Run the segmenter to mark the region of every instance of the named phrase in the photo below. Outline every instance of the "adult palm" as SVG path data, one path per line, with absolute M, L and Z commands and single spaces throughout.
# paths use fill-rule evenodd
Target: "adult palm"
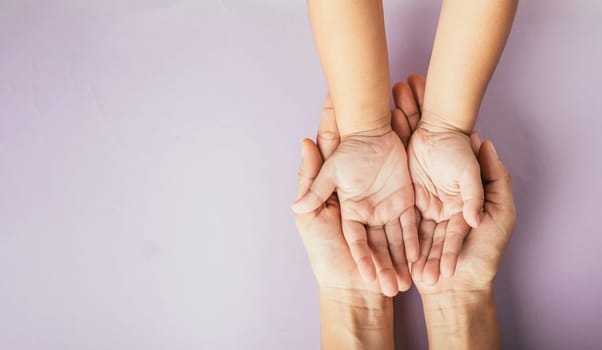
M 390 253 L 393 258 L 391 264 L 396 276 L 388 276 L 389 280 L 367 281 L 360 277 L 361 273 L 351 253 L 350 248 L 342 232 L 340 204 L 336 195 L 331 195 L 322 206 L 308 213 L 297 213 L 295 217 L 298 229 L 304 241 L 316 277 L 321 287 L 364 289 L 370 291 L 381 291 L 388 296 L 409 289 L 411 281 L 408 265 L 402 246 L 389 245 L 382 230 L 369 229 L 367 241 L 377 259 L 383 260 L 383 256 Z M 310 140 L 303 140 L 303 158 L 299 176 L 299 196 L 305 194 L 316 179 L 325 159 L 330 159 L 340 146 L 340 137 L 336 123 L 335 111 L 329 98 L 327 98 L 322 112 L 316 145 Z M 392 111 L 392 127 L 394 134 L 403 145 L 407 145 L 419 119 L 418 109 L 410 88 L 406 83 L 398 83 L 393 91 L 397 108 Z M 404 232 L 403 239 L 401 230 L 397 238 L 402 242 L 413 239 Z M 416 246 L 416 260 L 419 252 Z M 417 245 L 417 235 L 414 239 Z M 410 212 L 414 214 L 413 207 Z
M 295 219 L 297 227 L 305 246 L 316 278 L 321 288 L 353 290 L 380 293 L 381 289 L 377 280 L 369 282 L 364 281 L 352 257 L 342 232 L 340 217 L 340 207 L 336 196 L 332 195 L 322 206 L 313 212 L 295 215 Z M 312 140 L 304 139 L 302 147 L 302 160 L 299 172 L 299 185 L 298 192 L 300 197 L 310 187 L 323 163 L 318 147 Z
M 407 251 L 407 258 L 412 261 L 417 259 L 419 251 L 414 206 L 414 191 L 407 164 L 407 158 L 403 144 L 398 135 L 389 126 L 380 133 L 372 134 L 360 134 L 344 137 L 323 165 L 311 186 L 293 206 L 295 213 L 306 213 L 318 209 L 336 189 L 340 205 L 342 230 L 353 258 L 356 263 L 363 278 L 367 281 L 372 281 L 378 276 L 383 292 L 387 295 L 395 295 L 400 287 L 398 281 L 404 278 L 394 267 L 405 264 Z

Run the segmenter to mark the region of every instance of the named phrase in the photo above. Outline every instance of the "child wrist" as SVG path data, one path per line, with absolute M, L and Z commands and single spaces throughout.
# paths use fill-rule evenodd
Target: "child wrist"
M 431 132 L 449 132 L 460 133 L 469 136 L 473 133 L 474 127 L 471 125 L 459 123 L 452 118 L 444 114 L 439 113 L 423 107 L 421 120 L 419 126 L 421 128 Z

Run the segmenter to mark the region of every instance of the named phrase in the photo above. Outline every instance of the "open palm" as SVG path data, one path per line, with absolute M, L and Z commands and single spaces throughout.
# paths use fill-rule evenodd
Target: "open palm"
M 331 101 L 327 99 L 322 115 L 318 139 L 321 153 L 326 160 L 312 185 L 293 207 L 298 214 L 319 207 L 335 188 L 340 205 L 342 228 L 349 250 L 364 280 L 371 281 L 377 276 L 384 295 L 394 295 L 399 290 L 406 290 L 410 283 L 408 261 L 415 261 L 419 255 L 413 188 L 409 173 L 404 145 L 408 143 L 411 133 L 410 126 L 414 129 L 417 122 L 418 113 L 405 114 L 409 110 L 417 111 L 417 106 L 409 88 L 395 91 L 395 99 L 397 107 L 392 113 L 392 129 L 378 136 L 358 135 L 341 139 L 336 126 L 336 120 Z
M 452 277 L 434 278 L 426 276 L 438 276 L 439 263 L 438 258 L 443 254 L 443 239 L 445 228 L 431 220 L 423 220 L 420 225 L 421 247 L 421 257 L 412 267 L 412 276 L 421 294 L 437 294 L 456 291 L 474 291 L 490 287 L 497 271 L 504 251 L 510 238 L 515 223 L 516 215 L 509 173 L 498 158 L 491 142 L 486 142 L 481 145 L 479 152 L 479 161 L 485 186 L 485 198 L 484 211 L 480 225 L 476 228 L 471 229 L 459 252 L 456 270 Z
M 461 212 L 466 221 L 474 228 L 478 225 L 480 211 L 483 201 L 483 193 L 480 181 L 479 165 L 472 148 L 469 136 L 456 131 L 446 130 L 433 127 L 425 123 L 425 119 L 413 134 L 408 151 L 410 170 L 415 186 L 417 206 L 424 217 L 439 222 L 449 220 L 454 214 Z
M 354 290 L 380 293 L 381 291 L 378 281 L 366 282 L 361 278 L 358 268 L 352 257 L 342 233 L 340 214 L 340 207 L 336 196 L 332 195 L 323 205 L 313 212 L 302 214 L 297 214 L 295 218 L 296 224 L 308 253 L 312 269 L 321 288 Z M 303 143 L 303 155 L 299 175 L 299 197 L 307 191 L 321 167 L 323 162 L 317 145 L 306 139 Z
M 413 134 L 408 148 L 409 166 L 416 196 L 416 205 L 424 220 L 435 222 L 442 241 L 442 253 L 437 257 L 433 256 L 432 262 L 442 265 L 435 268 L 428 265 L 426 272 L 427 280 L 436 281 L 439 277 L 439 273 L 447 277 L 454 274 L 459 253 L 471 226 L 476 228 L 480 222 L 480 214 L 483 203 L 483 188 L 481 182 L 479 163 L 475 155 L 474 138 L 444 126 L 432 124 L 425 120 L 423 115 L 419 126 Z M 413 80 L 424 82 L 421 77 L 417 76 Z

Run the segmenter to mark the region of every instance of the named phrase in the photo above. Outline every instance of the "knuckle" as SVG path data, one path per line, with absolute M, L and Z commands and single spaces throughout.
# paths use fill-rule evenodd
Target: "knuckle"
M 402 248 L 404 245 L 404 240 L 399 238 L 390 238 L 388 242 L 388 246 L 391 248 L 397 249 L 398 248 Z
M 349 240 L 348 243 L 350 247 L 350 249 L 352 249 L 356 251 L 363 251 L 368 245 L 367 240 L 362 238 L 358 238 L 358 239 Z
M 362 257 L 358 257 L 356 260 L 359 266 L 369 267 L 372 266 L 372 260 L 370 257 L 366 256 L 360 256 Z
M 330 141 L 338 140 L 340 138 L 338 132 L 331 130 L 327 130 L 321 129 L 318 134 L 318 138 L 323 140 Z
M 322 203 L 326 202 L 328 198 L 325 198 L 314 189 L 312 188 L 309 189 L 309 194 L 315 198 L 315 199 L 321 203 Z
M 368 243 L 369 247 L 377 251 L 383 251 L 387 250 L 389 246 L 385 240 L 370 240 Z

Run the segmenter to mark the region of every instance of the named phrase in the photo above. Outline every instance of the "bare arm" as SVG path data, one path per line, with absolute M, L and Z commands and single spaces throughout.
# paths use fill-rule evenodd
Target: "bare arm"
M 434 234 L 436 227 L 434 223 L 424 219 L 421 224 L 423 254 L 413 267 L 412 273 L 413 279 L 422 297 L 430 349 L 444 349 L 448 350 L 463 349 L 501 349 L 501 338 L 493 295 L 493 282 L 499 268 L 501 260 L 512 234 L 516 218 L 516 212 L 509 173 L 499 158 L 492 143 L 487 141 L 478 146 L 479 140 L 474 138 L 475 148 L 479 148 L 479 162 L 485 187 L 485 205 L 483 211 L 481 224 L 477 228 L 473 228 L 462 245 L 455 274 L 448 278 L 440 278 L 434 282 L 426 280 L 421 272 L 421 267 L 428 263 L 429 251 L 438 250 Z
M 335 190 L 340 203 L 342 230 L 353 258 L 366 282 L 371 282 L 378 279 L 382 292 L 388 296 L 394 296 L 409 281 L 407 262 L 415 260 L 419 252 L 413 188 L 408 167 L 407 155 L 400 139 L 393 131 L 391 125 L 389 72 L 382 4 L 381 0 L 308 0 L 310 17 L 317 48 L 328 83 L 340 138 L 339 144 L 323 165 L 311 186 L 291 207 L 298 214 L 308 213 L 319 208 Z M 388 249 L 391 245 L 399 249 Z
M 470 134 L 474 126 L 482 98 L 502 52 L 511 29 L 518 2 L 518 0 L 443 0 L 439 22 L 428 72 L 424 105 L 423 122 L 434 122 L 436 126 L 451 127 Z
M 372 293 L 361 291 L 334 289 L 326 289 L 322 288 L 320 294 L 320 308 L 322 343 L 322 349 L 380 349 L 385 350 L 394 348 L 393 327 L 393 303 L 391 298 L 384 296 L 380 293 Z
M 427 327 L 429 349 L 446 349 L 450 350 L 459 349 L 492 349 L 490 350 L 501 349 L 501 338 L 496 313 L 496 309 L 491 290 L 482 291 L 455 293 L 450 293 L 443 295 L 423 297 L 424 314 Z
M 390 130 L 390 90 L 388 57 L 383 15 L 382 0 L 308 0 L 311 23 L 317 48 L 328 83 L 330 93 L 337 115 L 337 123 L 342 137 L 359 132 Z

